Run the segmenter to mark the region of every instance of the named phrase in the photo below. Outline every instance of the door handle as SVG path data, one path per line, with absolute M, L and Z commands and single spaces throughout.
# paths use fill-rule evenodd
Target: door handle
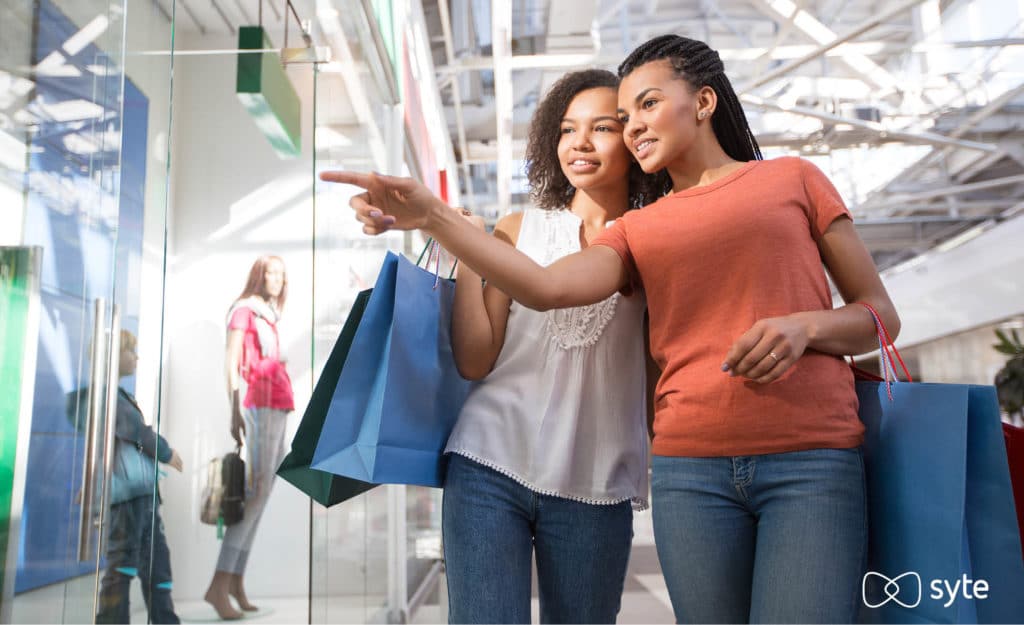
M 85 448 L 85 460 L 82 472 L 80 517 L 78 541 L 78 561 L 83 562 L 90 560 L 93 524 L 92 519 L 97 456 L 96 441 L 97 426 L 96 417 L 103 408 L 102 397 L 100 391 L 104 373 L 102 368 L 104 343 L 103 338 L 105 323 L 106 301 L 102 298 L 97 298 L 94 303 L 94 319 L 90 359 L 90 376 L 88 388 L 88 405 L 85 430 L 86 435 Z
M 105 418 L 105 432 L 103 444 L 104 463 L 102 504 L 97 525 L 99 532 L 98 549 L 102 554 L 106 534 L 103 530 L 107 511 L 110 505 L 112 473 L 114 461 L 114 447 L 116 436 L 116 427 L 120 354 L 120 331 L 121 319 L 118 304 L 112 304 L 111 328 L 106 367 L 107 372 Z

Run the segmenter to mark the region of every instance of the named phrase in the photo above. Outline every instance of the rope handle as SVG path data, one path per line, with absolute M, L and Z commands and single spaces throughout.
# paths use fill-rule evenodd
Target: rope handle
M 429 271 L 431 259 L 436 258 L 435 265 L 435 279 L 434 288 L 437 289 L 440 280 L 439 276 L 441 259 L 439 243 L 429 236 L 424 247 L 417 259 L 416 264 L 419 267 L 423 259 L 424 255 L 427 255 L 427 259 L 423 268 Z M 453 278 L 458 264 L 458 259 L 456 259 L 452 266 L 448 276 L 449 280 Z
M 851 366 L 855 375 L 861 379 L 870 379 L 874 378 L 878 381 L 884 382 L 889 400 L 894 401 L 892 387 L 894 383 L 899 381 L 895 366 L 894 355 L 901 366 L 908 382 L 914 382 L 888 331 L 877 312 L 871 305 L 863 302 L 857 302 L 869 310 L 875 324 L 879 345 L 881 365 L 883 376 L 878 378 L 872 374 L 868 374 L 857 369 L 851 356 Z
M 895 362 L 898 362 L 908 382 L 913 382 L 913 379 L 903 359 L 899 352 L 891 335 L 888 331 L 874 307 L 869 304 L 862 302 L 857 302 L 861 305 L 868 309 L 874 319 L 880 344 L 888 358 L 889 364 L 893 375 L 893 379 L 896 379 Z

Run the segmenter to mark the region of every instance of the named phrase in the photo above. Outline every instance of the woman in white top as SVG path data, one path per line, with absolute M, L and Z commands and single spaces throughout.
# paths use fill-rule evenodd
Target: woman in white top
M 446 448 L 450 459 L 444 492 L 443 529 L 451 623 L 530 623 L 531 557 L 536 552 L 542 623 L 613 623 L 619 609 L 632 537 L 632 511 L 647 507 L 648 441 L 645 404 L 645 344 L 642 331 L 645 303 L 642 295 L 623 297 L 617 294 L 599 303 L 578 308 L 539 312 L 520 306 L 463 265 L 459 267 L 452 326 L 453 351 L 461 374 L 479 382 L 471 391 Z M 617 78 L 608 71 L 590 70 L 567 74 L 546 94 L 531 123 L 527 153 L 527 172 L 537 207 L 503 217 L 495 227 L 495 236 L 545 265 L 580 249 L 625 211 L 653 201 L 654 176 L 645 176 L 626 149 L 616 111 Z

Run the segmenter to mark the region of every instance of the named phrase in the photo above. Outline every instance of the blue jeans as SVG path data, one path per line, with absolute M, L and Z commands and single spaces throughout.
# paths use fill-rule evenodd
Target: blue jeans
M 175 624 L 180 622 L 173 605 L 170 557 L 158 504 L 154 510 L 154 496 L 148 495 L 138 497 L 110 506 L 106 556 L 106 569 L 101 580 L 95 623 L 130 623 L 130 588 L 132 579 L 137 576 L 141 582 L 143 598 L 148 610 L 148 622 L 158 624 Z
M 652 463 L 652 511 L 657 551 L 678 623 L 850 623 L 856 620 L 860 599 L 860 587 L 866 563 L 867 529 L 865 484 L 861 450 L 855 449 L 822 449 L 755 456 L 701 458 L 654 456 Z
M 450 454 L 443 496 L 443 536 L 449 598 L 449 622 L 454 623 L 531 623 L 531 554 L 536 551 L 541 623 L 614 623 L 620 606 L 632 538 L 632 507 L 629 501 L 611 505 L 594 505 L 536 493 L 504 475 L 460 455 Z

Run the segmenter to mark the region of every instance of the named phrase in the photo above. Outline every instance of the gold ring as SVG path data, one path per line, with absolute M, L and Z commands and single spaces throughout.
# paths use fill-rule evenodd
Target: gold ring
M 777 363 L 780 361 L 779 357 L 773 352 L 769 352 L 768 355 L 769 356 Z

